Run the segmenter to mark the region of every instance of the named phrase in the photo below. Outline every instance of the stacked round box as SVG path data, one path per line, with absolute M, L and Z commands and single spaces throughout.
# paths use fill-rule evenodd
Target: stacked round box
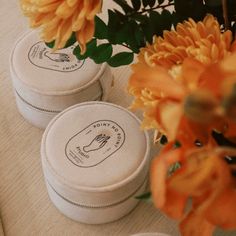
M 130 112 L 122 107 L 107 103 L 101 102 L 89 102 L 76 105 L 69 108 L 62 112 L 53 119 L 45 130 L 42 141 L 41 150 L 42 166 L 48 191 L 50 198 L 56 207 L 64 214 L 73 219 L 84 223 L 95 224 L 105 223 L 116 220 L 129 213 L 139 202 L 135 197 L 140 195 L 145 192 L 150 159 L 149 156 L 149 141 L 148 134 L 140 129 L 140 121 Z
M 97 65 L 92 60 L 88 59 L 81 61 L 76 58 L 73 54 L 74 45 L 54 52 L 49 48 L 40 39 L 37 32 L 33 31 L 26 34 L 18 39 L 11 54 L 10 61 L 10 70 L 14 88 L 18 109 L 25 119 L 34 125 L 41 128 L 45 128 L 51 119 L 57 114 L 68 107 L 81 102 L 99 100 L 106 100 L 112 84 L 112 76 L 109 68 L 107 64 Z

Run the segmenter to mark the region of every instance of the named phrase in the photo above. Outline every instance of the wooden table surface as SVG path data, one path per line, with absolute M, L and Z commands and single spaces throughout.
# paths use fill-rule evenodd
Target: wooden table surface
M 75 222 L 67 218 L 56 209 L 49 200 L 44 182 L 41 166 L 40 157 L 40 144 L 43 131 L 27 123 L 18 112 L 15 103 L 9 71 L 9 57 L 12 46 L 16 39 L 28 29 L 28 22 L 21 14 L 18 1 L 14 0 L 1 0 L 0 15 L 0 123 L 0 138 L 1 142 L 0 149 L 0 217 L 2 222 L 5 235 L 10 236 L 36 236 L 41 235 L 46 236 L 50 235 L 54 236 L 66 235 L 71 236 L 75 235 L 94 236 L 101 236 L 118 235 L 125 236 L 140 232 L 161 232 L 168 233 L 172 236 L 178 236 L 179 234 L 175 223 L 163 215 L 149 203 L 141 202 L 136 209 L 127 216 L 113 223 L 101 225 L 86 225 Z M 115 79 L 115 85 L 111 95 L 109 101 L 122 106 L 127 107 L 130 103 L 131 99 L 127 94 L 125 89 L 130 71 L 128 66 L 112 69 Z M 104 1 L 104 9 L 113 5 L 110 1 Z M 236 234 L 229 234 L 217 233 L 217 235 L 236 235 Z M 1 226 L 0 228 L 0 236 L 2 235 Z

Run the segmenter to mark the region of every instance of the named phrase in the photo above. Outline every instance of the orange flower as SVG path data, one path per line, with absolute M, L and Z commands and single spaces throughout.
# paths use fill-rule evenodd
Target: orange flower
M 143 48 L 138 56 L 138 63 L 132 66 L 133 72 L 129 81 L 128 90 L 135 98 L 131 108 L 136 109 L 142 109 L 144 113 L 143 127 L 148 128 L 153 128 L 168 136 L 169 141 L 177 138 L 181 141 L 191 142 L 200 137 L 202 142 L 207 142 L 209 132 L 214 128 L 221 131 L 226 124 L 220 119 L 216 117 L 216 113 L 222 115 L 222 109 L 219 109 L 219 101 L 223 94 L 226 94 L 226 89 L 222 90 L 223 81 L 230 77 L 225 73 L 223 68 L 229 67 L 228 62 L 223 63 L 219 66 L 217 63 L 231 54 L 235 47 L 235 41 L 232 45 L 232 32 L 228 31 L 221 33 L 220 26 L 216 19 L 211 15 L 207 15 L 203 21 L 197 23 L 190 19 L 182 24 L 178 24 L 175 30 L 169 31 L 165 31 L 163 37 L 156 37 L 153 44 Z M 231 74 L 236 75 L 236 71 L 233 67 L 235 59 L 231 59 Z M 230 81 L 228 89 L 233 86 Z M 193 130 L 202 132 L 194 133 Z
M 149 86 L 145 87 L 144 83 L 146 84 L 147 80 L 144 82 L 145 78 L 149 78 L 153 79 L 153 76 L 151 77 L 148 75 L 157 73 L 146 68 L 141 69 L 143 70 L 137 70 L 137 74 L 133 74 L 130 81 L 130 86 L 129 91 L 132 95 L 137 96 L 131 108 L 135 109 L 140 108 L 144 111 L 144 119 L 142 125 L 145 128 L 152 128 L 156 129 L 165 134 L 168 134 L 169 137 L 173 137 L 176 135 L 174 131 L 179 122 L 179 118 L 182 113 L 182 110 L 178 102 L 172 101 L 168 99 L 160 98 L 161 94 L 156 94 L 161 92 L 160 90 L 156 92 L 151 90 Z M 174 114 L 177 119 L 173 120 L 172 127 L 169 127 L 168 125 L 173 114 Z M 178 88 L 172 85 L 173 86 L 168 88 L 172 88 L 177 91 L 173 91 L 173 95 L 176 92 L 178 96 Z M 165 75 L 168 79 L 165 81 L 169 84 L 172 84 L 172 82 L 167 75 Z M 133 78 L 133 76 L 138 77 L 140 71 L 139 77 L 139 81 Z M 142 83 L 144 85 L 142 89 L 139 90 L 139 86 L 141 87 Z M 148 77 L 143 76 L 145 71 L 145 73 Z M 171 128 L 171 130 L 168 129 Z
M 183 236 L 197 236 L 202 235 L 207 236 L 212 235 L 213 230 L 216 225 L 225 229 L 236 229 L 236 185 L 231 172 L 231 168 L 223 158 L 227 155 L 231 156 L 236 155 L 236 151 L 232 149 L 207 147 L 190 149 L 186 147 L 172 150 L 171 143 L 162 150 L 158 158 L 154 159 L 151 166 L 151 188 L 153 199 L 155 206 L 163 210 L 168 216 L 181 220 L 180 228 Z M 169 167 L 177 161 L 181 163 L 181 168 L 171 175 L 167 174 Z M 189 199 L 193 201 L 190 209 L 186 207 Z
M 158 65 L 163 66 L 169 68 L 177 64 L 181 64 L 185 58 L 193 58 L 207 65 L 214 63 L 222 59 L 230 53 L 231 48 L 232 34 L 229 30 L 221 34 L 220 26 L 217 20 L 213 16 L 209 14 L 203 19 L 205 20 L 196 23 L 191 17 L 189 20 L 182 23 L 177 24 L 176 30 L 164 31 L 163 37 L 154 37 L 154 41 L 152 45 L 148 45 L 142 49 L 138 57 L 140 63 L 144 63 L 152 67 Z
M 192 59 L 186 59 L 182 67 L 173 67 L 171 71 L 159 66 L 152 68 L 146 65 L 137 64 L 133 66 L 134 73 L 131 75 L 129 83 L 129 92 L 136 97 L 131 108 L 140 108 L 144 110 L 144 119 L 143 126 L 146 128 L 154 128 L 167 135 L 170 141 L 176 139 L 177 133 L 183 116 L 184 108 L 184 99 L 190 92 L 198 87 L 198 80 L 202 72 L 205 68 L 202 64 Z
M 97 13 L 101 10 L 102 0 L 21 0 L 21 7 L 25 15 L 30 18 L 30 22 L 32 27 L 42 27 L 42 37 L 46 42 L 50 42 L 55 40 L 55 44 L 54 49 L 58 49 L 63 48 L 73 32 L 75 32 L 77 40 L 80 46 L 83 53 L 86 51 L 86 43 L 93 37 L 94 31 L 94 18 Z
M 232 33 L 228 31 L 221 33 L 219 24 L 212 15 L 207 15 L 203 22 L 196 23 L 191 19 L 177 26 L 176 30 L 165 31 L 163 38 L 156 37 L 153 44 L 143 48 L 138 56 L 138 63 L 132 66 L 133 72 L 129 81 L 128 91 L 135 97 L 132 108 L 138 108 L 144 111 L 143 127 L 156 129 L 167 136 L 169 142 L 161 152 L 160 156 L 154 160 L 151 166 L 151 188 L 154 204 L 169 216 L 181 220 L 180 229 L 183 236 L 207 236 L 211 235 L 216 225 L 226 229 L 236 228 L 236 184 L 231 173 L 233 167 L 228 165 L 224 159 L 227 155 L 231 156 L 236 155 L 236 150 L 224 148 L 216 148 L 217 144 L 211 135 L 212 130 L 218 131 L 231 138 L 236 135 L 236 111 L 235 107 L 236 95 L 236 63 L 235 41 L 232 45 Z M 181 166 L 174 174 L 168 174 L 169 167 L 176 162 L 180 162 Z M 178 149 L 173 149 L 174 140 L 179 140 L 182 146 Z M 195 143 L 197 139 L 205 148 L 196 148 Z M 192 202 L 191 209 L 187 206 L 190 198 Z
M 129 85 L 129 91 L 135 98 L 132 107 L 144 109 L 144 119 L 143 126 L 147 128 L 153 128 L 158 130 L 167 136 L 170 141 L 177 139 L 181 142 L 193 142 L 197 139 L 207 143 L 210 132 L 214 129 L 224 133 L 231 128 L 226 126 L 236 119 L 236 110 L 234 113 L 234 93 L 232 94 L 233 89 L 236 82 L 236 68 L 234 64 L 236 60 L 236 54 L 233 54 L 221 62 L 207 66 L 194 59 L 186 58 L 183 62 L 181 66 L 174 66 L 170 69 L 159 66 L 152 67 L 139 63 L 133 66 L 133 73 L 130 78 Z

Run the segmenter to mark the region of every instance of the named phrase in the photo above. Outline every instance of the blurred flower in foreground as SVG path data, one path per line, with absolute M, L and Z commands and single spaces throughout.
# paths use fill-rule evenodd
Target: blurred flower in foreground
M 151 170 L 151 190 L 155 206 L 163 211 L 169 216 L 176 219 L 180 219 L 180 229 L 183 236 L 211 236 L 216 225 L 224 229 L 236 229 L 236 182 L 232 173 L 235 173 L 235 165 L 228 165 L 225 159 L 226 156 L 236 156 L 236 150 L 225 147 L 219 148 L 212 136 L 212 131 L 222 134 L 231 140 L 235 140 L 236 132 L 236 64 L 235 42 L 232 42 L 232 31 L 221 32 L 219 24 L 212 15 L 208 15 L 202 22 L 195 23 L 192 19 L 176 26 L 176 31 L 165 31 L 163 38 L 157 36 L 153 44 L 142 49 L 138 57 L 138 62 L 132 66 L 133 71 L 129 81 L 128 90 L 135 98 L 131 108 L 142 109 L 144 113 L 143 127 L 156 129 L 167 136 L 168 142 L 159 155 L 152 163 Z M 170 175 L 168 171 L 174 163 L 180 163 L 180 168 Z M 180 144 L 180 148 L 172 149 L 176 141 Z M 200 147 L 196 148 L 196 142 Z
M 189 149 L 187 146 L 175 149 L 172 148 L 173 143 L 170 143 L 164 148 L 159 156 L 153 160 L 151 168 L 151 188 L 153 199 L 155 206 L 165 212 L 168 216 L 180 220 L 180 229 L 183 236 L 197 236 L 202 235 L 207 236 L 211 236 L 216 225 L 224 229 L 236 229 L 236 219 L 235 215 L 236 209 L 236 182 L 232 175 L 232 171 L 235 166 L 231 166 L 227 164 L 224 158 L 226 155 L 232 156 L 236 155 L 235 149 L 214 147 L 215 146 L 207 146 L 203 148 L 199 148 Z M 176 171 L 172 175 L 168 175 L 168 170 L 170 166 L 177 162 L 181 163 L 181 168 Z
M 178 23 L 175 30 L 168 31 L 164 31 L 163 37 L 155 37 L 152 45 L 148 45 L 142 49 L 138 57 L 140 63 L 145 63 L 152 67 L 158 65 L 163 66 L 169 68 L 174 65 L 181 64 L 186 57 L 193 58 L 205 64 L 210 64 L 218 61 L 222 59 L 227 55 L 231 49 L 232 32 L 228 30 L 221 34 L 220 26 L 217 20 L 210 14 L 205 17 L 203 21 L 197 22 L 197 23 L 191 18 L 183 23 Z
M 79 44 L 83 53 L 86 49 L 86 43 L 93 37 L 94 31 L 94 18 L 97 13 L 101 10 L 102 0 L 21 0 L 21 7 L 23 12 L 25 16 L 29 17 L 30 21 L 31 27 L 42 27 L 42 37 L 45 42 L 50 42 L 55 40 L 54 49 L 58 49 L 63 48 L 74 31 Z

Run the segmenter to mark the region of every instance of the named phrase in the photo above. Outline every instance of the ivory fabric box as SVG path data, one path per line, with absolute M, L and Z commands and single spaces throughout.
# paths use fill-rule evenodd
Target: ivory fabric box
M 42 166 L 50 199 L 57 208 L 64 214 L 70 218 L 77 221 L 90 224 L 98 224 L 105 223 L 116 220 L 129 213 L 139 202 L 135 197 L 140 195 L 145 192 L 150 159 L 149 156 L 149 138 L 147 132 L 142 131 L 140 127 L 140 121 L 131 112 L 117 105 L 101 102 L 89 102 L 79 104 L 66 109 L 54 118 L 47 127 L 42 138 L 41 150 Z
M 57 114 L 69 106 L 86 101 L 102 100 L 106 101 L 112 84 L 112 77 L 111 72 L 107 64 L 97 65 L 92 60 L 88 59 L 81 61 L 76 58 L 73 54 L 74 45 L 64 49 L 59 50 L 55 52 L 48 48 L 44 42 L 39 39 L 38 32 L 33 31 L 23 35 L 23 36 L 17 40 L 11 54 L 10 61 L 10 70 L 18 109 L 25 119 L 34 125 L 40 128 L 45 128 L 51 119 Z

